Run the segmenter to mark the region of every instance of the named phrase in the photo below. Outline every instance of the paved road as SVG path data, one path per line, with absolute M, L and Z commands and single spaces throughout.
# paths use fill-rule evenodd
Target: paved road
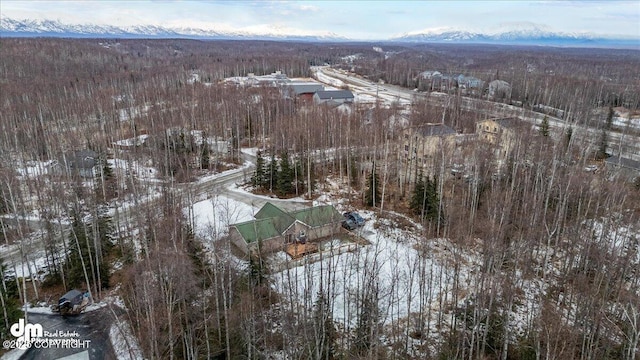
M 102 308 L 97 310 L 75 316 L 69 316 L 65 317 L 58 315 L 34 314 L 28 314 L 29 323 L 37 323 L 43 325 L 43 330 L 52 333 L 58 331 L 67 332 L 78 332 L 77 340 L 90 340 L 86 348 L 53 348 L 41 349 L 31 348 L 19 359 L 24 360 L 51 360 L 76 354 L 81 354 L 86 351 L 89 359 L 94 360 L 115 360 L 116 356 L 111 344 L 109 337 L 109 331 L 113 320 L 113 316 L 108 308 Z

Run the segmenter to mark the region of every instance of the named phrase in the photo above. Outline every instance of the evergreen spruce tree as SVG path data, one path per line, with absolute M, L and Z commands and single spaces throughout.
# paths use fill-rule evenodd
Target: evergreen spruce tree
M 97 198 L 99 202 L 106 202 L 111 199 L 117 196 L 117 183 L 112 166 L 107 160 L 101 157 L 99 161 L 101 168 L 100 178 L 94 182 L 95 186 L 95 191 Z
M 425 185 L 426 190 L 428 199 L 425 213 L 427 219 L 432 220 L 437 219 L 439 211 L 438 181 L 435 174 L 432 179 L 427 181 Z
M 425 183 L 422 172 L 420 172 L 415 185 L 410 203 L 410 208 L 415 215 L 423 216 L 423 213 L 425 209 L 426 199 L 427 199 L 426 192 Z
M 375 171 L 375 163 L 372 171 L 369 175 L 367 179 L 367 187 L 365 195 L 365 205 L 370 207 L 374 207 L 380 203 L 381 199 L 380 182 L 379 177 Z
M 65 262 L 65 270 L 66 284 L 70 287 L 85 287 L 106 288 L 109 286 L 109 267 L 105 257 L 108 252 L 112 247 L 111 238 L 112 231 L 110 218 L 102 213 L 96 220 L 95 227 L 90 224 L 84 224 L 75 216 L 72 226 L 72 231 L 69 236 L 68 245 L 69 252 Z M 83 267 L 87 269 L 88 279 L 90 283 L 87 285 Z M 97 283 L 94 283 L 94 278 Z
M 266 173 L 265 164 L 265 160 L 260 151 L 258 151 L 256 159 L 256 167 L 254 175 L 252 178 L 252 183 L 254 187 L 264 189 L 268 188 L 269 182 L 266 177 Z
M 596 158 L 600 160 L 605 159 L 609 156 L 607 153 L 607 145 L 608 137 L 607 130 L 603 129 L 601 133 L 599 144 L 598 151 L 596 155 Z
M 210 150 L 203 132 L 203 141 L 200 154 L 200 164 L 202 169 L 209 169 L 210 167 Z
M 426 181 L 421 173 L 420 173 L 414 189 L 410 203 L 410 207 L 415 215 L 420 216 L 421 220 L 432 220 L 437 219 L 439 211 L 439 203 L 437 187 L 437 179 L 435 176 L 431 179 L 427 177 Z
M 541 136 L 548 137 L 549 135 L 549 121 L 547 116 L 545 115 L 540 126 L 539 131 Z
M 565 151 L 567 150 L 571 141 L 573 134 L 573 129 L 572 127 L 568 127 L 565 133 Z
M 289 160 L 288 152 L 285 149 L 281 154 L 279 165 L 279 172 L 277 178 L 277 192 L 281 195 L 285 195 L 292 194 L 294 189 L 293 188 L 294 172 Z
M 306 174 L 303 170 L 302 164 L 299 159 L 296 159 L 294 167 L 293 175 L 292 188 L 295 193 L 296 197 L 305 192 L 305 182 Z

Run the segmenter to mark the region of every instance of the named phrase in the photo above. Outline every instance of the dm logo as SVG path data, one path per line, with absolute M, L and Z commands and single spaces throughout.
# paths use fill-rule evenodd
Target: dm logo
M 43 336 L 43 328 L 41 324 L 25 324 L 25 319 L 19 319 L 19 322 L 14 324 L 10 327 L 10 333 L 16 338 L 16 347 L 20 349 L 26 349 L 30 347 L 33 339 Z

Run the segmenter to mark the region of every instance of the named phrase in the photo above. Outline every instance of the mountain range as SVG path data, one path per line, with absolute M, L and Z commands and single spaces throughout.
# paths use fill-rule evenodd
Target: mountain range
M 266 27 L 250 30 L 227 30 L 194 28 L 188 27 L 174 28 L 152 25 L 143 25 L 124 27 L 107 25 L 85 24 L 65 24 L 55 20 L 19 20 L 3 17 L 0 21 L 0 37 L 55 37 L 78 38 L 167 38 L 253 40 L 314 41 L 334 42 L 357 41 L 331 32 L 317 33 L 305 33 L 292 29 L 273 27 Z M 476 43 L 495 44 L 602 47 L 616 46 L 640 48 L 640 39 L 579 33 L 574 34 L 553 32 L 536 27 L 503 29 L 492 33 L 474 32 L 450 28 L 438 28 L 402 34 L 388 39 L 379 39 L 375 41 L 414 43 Z
M 565 33 L 548 31 L 539 27 L 526 26 L 521 28 L 508 28 L 491 33 L 484 33 L 446 28 L 429 29 L 421 31 L 403 34 L 392 38 L 391 41 L 418 43 L 474 43 L 507 44 L 564 46 L 605 46 L 614 45 L 636 47 L 640 47 L 640 38 L 634 38 L 619 36 L 605 36 L 588 33 Z
M 199 39 L 276 40 L 299 41 L 344 41 L 349 40 L 331 32 L 319 33 L 303 33 L 290 29 L 278 27 L 263 27 L 252 30 L 222 30 L 195 28 L 188 27 L 174 28 L 152 25 L 141 25 L 124 27 L 118 26 L 90 24 L 65 24 L 55 20 L 19 20 L 3 17 L 0 21 L 0 37 L 55 37 L 78 38 L 176 38 Z

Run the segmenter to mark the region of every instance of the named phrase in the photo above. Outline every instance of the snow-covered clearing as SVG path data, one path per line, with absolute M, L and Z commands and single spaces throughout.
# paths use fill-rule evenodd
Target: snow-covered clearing
M 362 212 L 369 220 L 362 229 L 356 231 L 372 244 L 360 247 L 357 251 L 345 252 L 313 263 L 309 263 L 274 274 L 274 286 L 288 301 L 310 306 L 316 301 L 319 291 L 323 291 L 330 301 L 334 319 L 350 327 L 354 326 L 362 303 L 355 297 L 365 289 L 376 293 L 381 319 L 386 325 L 410 316 L 412 312 L 424 311 L 442 296 L 446 302 L 452 295 L 446 292 L 440 294 L 441 282 L 451 283 L 452 272 L 434 259 L 420 254 L 413 247 L 419 239 L 416 235 L 384 224 L 386 220 L 378 219 L 372 212 Z
M 231 199 L 223 195 L 216 195 L 213 198 L 198 202 L 191 207 L 183 209 L 184 214 L 189 218 L 193 226 L 195 234 L 201 238 L 207 240 L 216 240 L 228 234 L 228 226 L 231 224 L 252 220 L 254 215 L 259 209 L 253 207 L 244 203 Z

